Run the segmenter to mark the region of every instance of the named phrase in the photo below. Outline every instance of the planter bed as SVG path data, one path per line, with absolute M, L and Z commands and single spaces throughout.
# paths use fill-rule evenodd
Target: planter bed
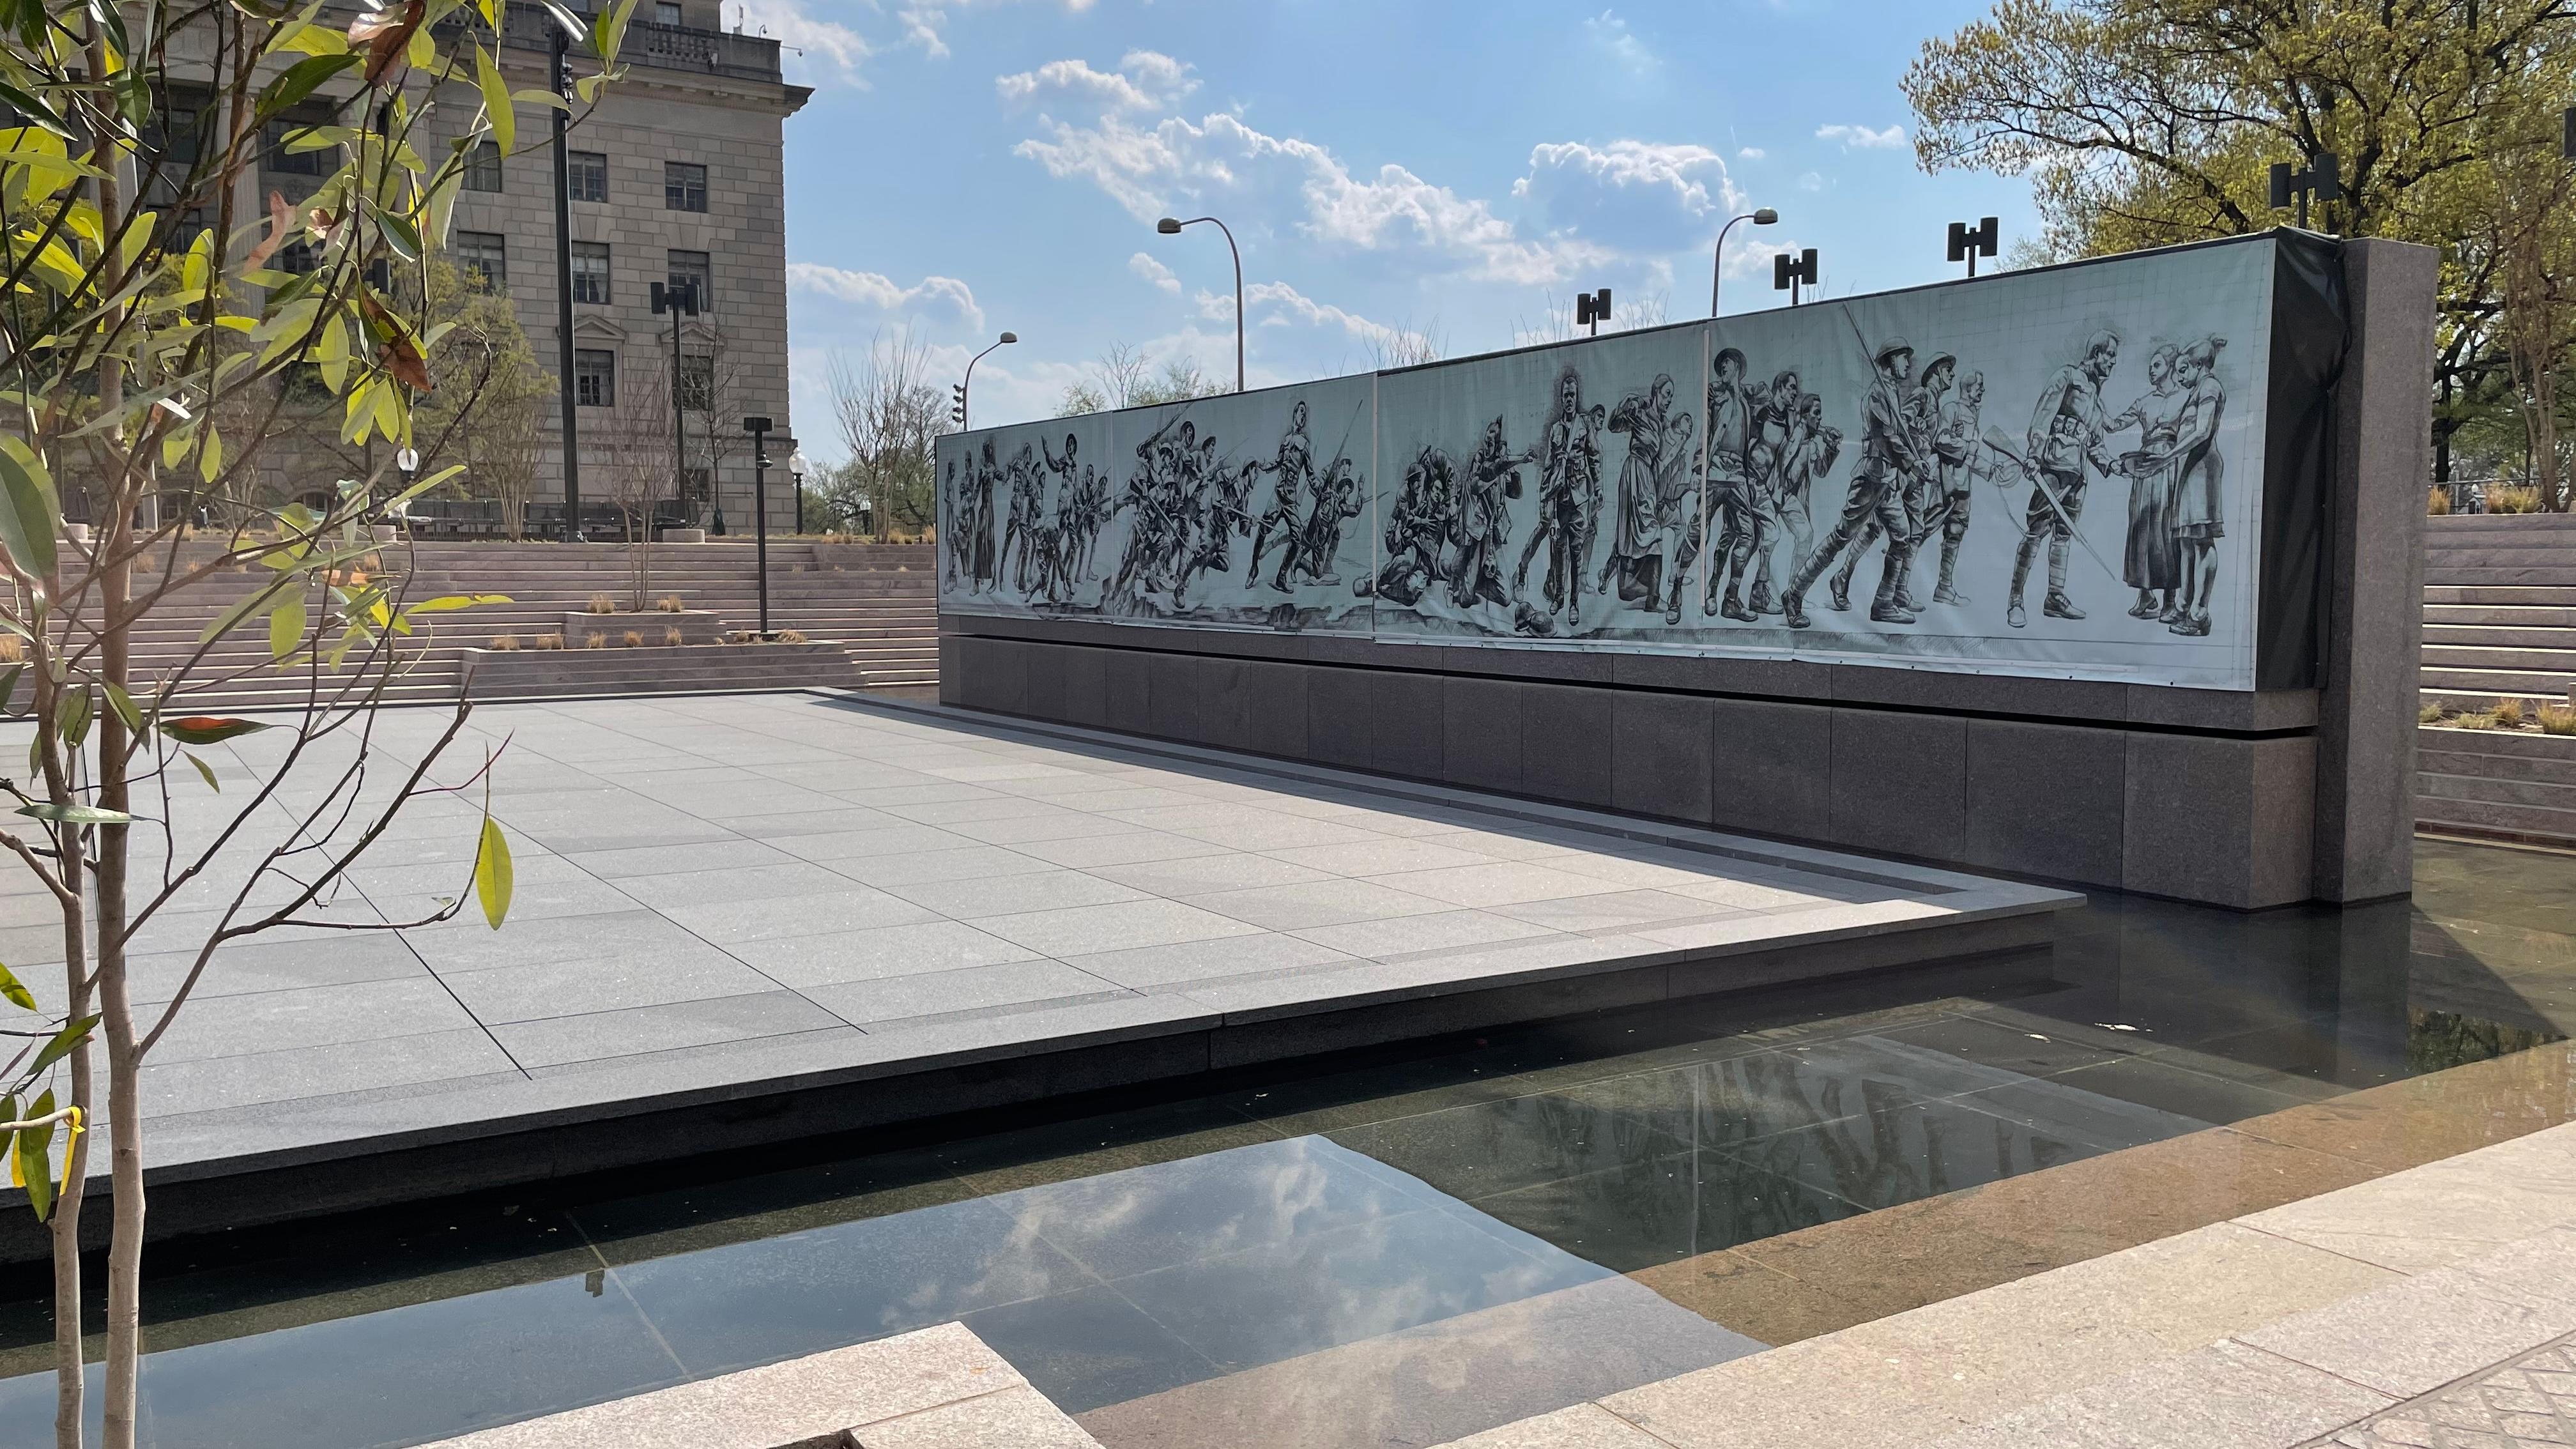
M 563 633 L 566 649 L 578 649 L 588 632 L 603 632 L 611 649 L 624 648 L 622 637 L 628 629 L 642 633 L 646 647 L 663 647 L 665 630 L 676 627 L 683 631 L 685 645 L 702 645 L 718 643 L 728 628 L 722 615 L 712 610 L 686 610 L 670 612 L 649 609 L 642 612 L 593 613 L 582 610 L 567 611 L 563 618 Z
M 467 698 L 482 700 L 741 689 L 858 688 L 866 683 L 862 672 L 836 641 L 811 641 L 803 643 L 577 648 L 558 650 L 464 649 L 461 688 Z

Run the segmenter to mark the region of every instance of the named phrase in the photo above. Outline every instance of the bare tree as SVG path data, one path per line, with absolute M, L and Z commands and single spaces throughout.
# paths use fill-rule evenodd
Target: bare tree
M 611 409 L 585 430 L 585 451 L 590 454 L 602 495 L 618 510 L 628 548 L 630 608 L 640 612 L 648 607 L 651 584 L 653 515 L 657 504 L 678 494 L 674 408 L 676 397 L 667 356 L 646 368 L 633 367 L 634 354 L 621 355 Z
M 1382 371 L 1440 361 L 1448 352 L 1448 340 L 1436 316 L 1419 328 L 1414 327 L 1409 318 L 1370 338 L 1369 349 L 1373 366 Z
M 935 524 L 935 443 L 950 427 L 944 390 L 929 379 L 928 348 L 909 328 L 891 337 L 881 333 L 872 338 L 867 354 L 855 361 L 836 353 L 830 361 L 829 380 L 835 419 L 849 461 L 823 484 L 827 496 L 847 518 L 865 504 L 879 541 L 889 539 L 898 524 L 915 533 Z

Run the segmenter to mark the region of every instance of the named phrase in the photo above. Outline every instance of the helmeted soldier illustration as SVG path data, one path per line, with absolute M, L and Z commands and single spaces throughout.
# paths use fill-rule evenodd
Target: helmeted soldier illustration
M 1938 488 L 1938 458 L 1933 445 L 1938 426 L 1938 414 L 1957 370 L 1954 355 L 1936 352 L 1917 372 L 1914 384 L 1904 395 L 1903 417 L 1915 445 L 1918 471 L 1908 477 L 1900 503 L 1910 526 L 1905 539 L 1906 563 L 1897 580 L 1896 599 L 1900 610 L 1919 615 L 1924 609 L 1912 590 L 1912 558 L 1934 526 L 1929 520 Z M 1872 518 L 1845 557 L 1831 584 L 1831 602 L 1836 610 L 1847 610 L 1849 586 L 1858 563 L 1883 531 L 1878 521 Z
M 2032 486 L 2023 535 L 2017 550 L 2006 622 L 2017 629 L 2027 624 L 2023 595 L 2032 562 L 2046 539 L 2048 570 L 2043 612 L 2051 617 L 2078 621 L 2086 616 L 2066 594 L 2068 552 L 2080 520 L 2089 468 L 2107 474 L 2115 470 L 2100 448 L 2108 424 L 2100 389 L 2115 368 L 2121 339 L 2105 329 L 2090 335 L 2082 359 L 2060 366 L 2042 392 L 2034 411 L 2023 461 Z
M 1735 544 L 1731 559 L 1736 584 L 1745 579 L 1748 559 L 1752 560 L 1751 589 L 1741 609 L 1728 614 L 1740 622 L 1752 622 L 1760 615 L 1780 612 L 1772 595 L 1774 549 L 1786 525 L 1787 469 L 1799 460 L 1797 444 L 1808 399 L 1797 370 L 1785 369 L 1777 373 L 1767 388 L 1751 395 L 1754 407 L 1746 458 L 1746 486 L 1751 498 L 1751 527 Z M 1801 516 L 1796 533 L 1800 557 L 1812 540 Z M 1728 584 L 1727 599 L 1733 601 L 1735 583 Z
M 1775 517 L 1791 548 L 1788 569 L 1793 576 L 1812 553 L 1814 542 L 1809 512 L 1816 482 L 1830 472 L 1839 458 L 1843 434 L 1824 421 L 1824 398 L 1818 393 L 1802 393 L 1794 426 L 1772 460 L 1776 482 Z M 1756 569 L 1754 591 L 1757 612 L 1768 614 L 1782 612 L 1770 599 L 1773 560 L 1766 546 Z
M 1452 530 L 1454 550 L 1448 573 L 1452 601 L 1463 610 L 1481 603 L 1507 605 L 1510 601 L 1501 576 L 1501 559 L 1509 545 L 1511 525 L 1507 501 L 1522 496 L 1521 468 L 1536 463 L 1535 449 L 1512 453 L 1506 440 L 1504 420 L 1499 415 L 1490 422 L 1459 483 L 1459 498 Z
M 1539 485 L 1539 517 L 1522 551 L 1511 590 L 1521 601 L 1514 614 L 1521 633 L 1547 633 L 1559 608 L 1565 612 L 1569 629 L 1579 627 L 1582 588 L 1601 502 L 1599 433 L 1606 424 L 1605 410 L 1598 404 L 1587 406 L 1582 402 L 1580 374 L 1570 365 L 1559 375 L 1556 404 L 1544 438 Z M 1543 547 L 1549 564 L 1543 588 L 1548 610 L 1542 614 L 1527 603 L 1526 586 L 1530 563 Z
M 1900 605 L 1900 589 L 1911 551 L 1912 524 L 1906 505 L 1907 491 L 1925 470 L 1907 410 L 1908 386 L 1913 364 L 1913 348 L 1901 338 L 1888 338 L 1873 351 L 1874 378 L 1866 405 L 1862 452 L 1840 520 L 1824 542 L 1801 564 L 1782 601 L 1786 624 L 1797 629 L 1811 625 L 1802 605 L 1807 590 L 1873 522 L 1888 540 L 1886 558 L 1871 615 L 1874 622 L 1912 625 L 1918 616 Z
M 1376 596 L 1407 608 L 1419 602 L 1435 580 L 1453 576 L 1444 551 L 1456 529 L 1454 465 L 1444 450 L 1427 444 L 1404 470 L 1399 495 L 1386 512 L 1382 533 L 1385 552 L 1376 578 L 1363 577 L 1354 584 L 1354 591 L 1362 597 Z
M 1992 471 L 1991 456 L 1982 439 L 1981 409 L 1986 389 L 1982 372 L 1969 372 L 1960 382 L 1956 398 L 1940 407 L 1933 445 L 1940 482 L 1931 515 L 1923 521 L 1924 537 L 1938 531 L 1942 538 L 1938 577 L 1932 597 L 1936 604 L 1965 604 L 1969 599 L 1957 590 L 1955 580 L 1956 556 L 1968 530 L 1974 482 Z
M 1758 507 L 1748 473 L 1748 448 L 1753 428 L 1753 404 L 1742 385 L 1748 362 L 1742 352 L 1729 346 L 1714 355 L 1708 396 L 1709 434 L 1706 462 L 1707 504 L 1716 533 L 1702 599 L 1703 612 L 1749 622 L 1753 617 L 1738 600 L 1746 563 L 1759 548 L 1761 529 Z
M 1284 550 L 1272 588 L 1286 591 L 1286 574 L 1295 552 L 1294 540 L 1299 528 L 1298 504 L 1301 497 L 1313 490 L 1313 467 L 1311 443 L 1308 436 L 1308 407 L 1302 398 L 1292 406 L 1289 430 L 1282 436 L 1275 460 L 1258 467 L 1274 475 L 1272 503 L 1254 527 L 1250 564 L 1244 582 L 1247 589 L 1255 586 L 1274 529 L 1278 530 Z

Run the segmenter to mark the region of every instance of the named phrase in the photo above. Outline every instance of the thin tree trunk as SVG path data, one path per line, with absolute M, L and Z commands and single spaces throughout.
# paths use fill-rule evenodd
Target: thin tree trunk
M 55 1358 L 57 1378 L 56 1449 L 82 1449 L 85 1410 L 84 1305 L 79 1222 L 85 1189 L 87 1136 L 76 1136 L 67 1149 L 63 1188 L 50 1223 L 55 1319 Z M 63 883 L 75 902 L 64 907 L 66 1015 L 73 1022 L 88 1014 L 89 995 L 86 914 L 78 903 L 84 888 L 84 868 L 78 832 L 65 832 L 61 862 Z M 71 1082 L 70 1103 L 88 1114 L 94 1095 L 91 1046 L 85 1038 L 67 1057 Z

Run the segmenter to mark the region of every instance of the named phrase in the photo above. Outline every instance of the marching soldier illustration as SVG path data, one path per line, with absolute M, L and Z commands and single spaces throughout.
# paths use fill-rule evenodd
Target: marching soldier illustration
M 1875 524 L 1889 542 L 1871 617 L 1875 623 L 1913 624 L 1919 616 L 1901 606 L 1900 589 L 1911 551 L 1911 522 L 1906 505 L 1907 491 L 1924 470 L 1907 410 L 1907 386 L 1912 373 L 1913 348 L 1900 337 L 1883 341 L 1873 352 L 1874 380 L 1867 400 L 1862 451 L 1841 517 L 1822 545 L 1799 566 L 1782 601 L 1786 624 L 1803 629 L 1812 623 L 1802 608 L 1805 593 L 1869 525 Z
M 2023 599 L 2028 573 L 2045 539 L 2048 564 L 2043 610 L 2047 616 L 2073 621 L 2087 617 L 2066 595 L 2068 546 L 2076 540 L 2089 469 L 2107 474 L 2115 470 L 2100 448 L 2108 424 L 2099 390 L 2116 366 L 2120 339 L 2104 329 L 2091 335 L 2082 358 L 2061 366 L 2044 389 L 2035 408 L 2022 459 L 2032 487 L 2023 536 L 2018 545 L 2006 618 L 2011 627 L 2025 627 L 2027 620 Z

